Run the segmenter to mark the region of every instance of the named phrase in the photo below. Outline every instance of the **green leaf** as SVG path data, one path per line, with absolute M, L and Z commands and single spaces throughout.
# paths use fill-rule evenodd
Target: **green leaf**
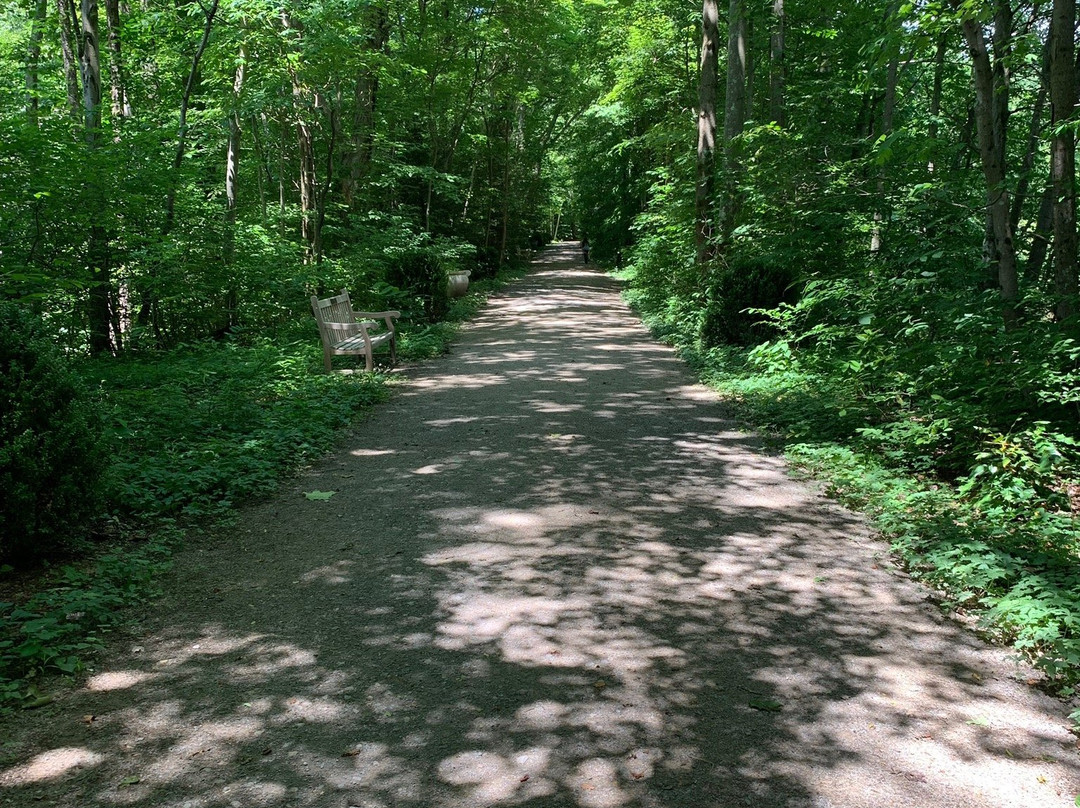
M 777 713 L 782 710 L 782 704 L 772 699 L 752 699 L 749 703 L 750 707 L 756 710 L 767 712 Z
M 304 495 L 308 500 L 315 501 L 323 501 L 328 500 L 337 492 L 329 491 L 326 492 L 315 490 L 310 492 L 305 492 Z

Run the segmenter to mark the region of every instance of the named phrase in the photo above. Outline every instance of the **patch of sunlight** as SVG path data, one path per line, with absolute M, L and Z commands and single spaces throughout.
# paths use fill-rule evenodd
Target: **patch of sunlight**
M 469 789 L 468 804 L 477 808 L 505 801 L 513 797 L 522 802 L 554 794 L 557 785 L 545 776 L 552 750 L 542 747 L 534 747 L 509 756 L 482 750 L 461 752 L 443 760 L 438 766 L 438 775 L 441 780 L 455 786 Z
M 619 785 L 617 768 L 612 761 L 600 757 L 580 762 L 571 780 L 572 787 L 578 803 L 585 808 L 613 808 L 629 803 L 629 797 Z
M 387 455 L 391 455 L 397 452 L 394 450 L 359 449 L 355 449 L 350 452 L 353 456 L 362 457 L 370 457 Z
M 430 464 L 413 470 L 412 474 L 425 475 L 438 474 L 445 468 L 444 464 Z
M 335 563 L 311 570 L 301 576 L 297 583 L 321 583 L 331 585 L 339 585 L 348 583 L 353 579 L 350 570 L 356 563 L 349 560 L 340 560 Z
M 102 755 L 80 747 L 63 747 L 40 753 L 24 764 L 0 773 L 0 784 L 11 785 L 26 785 L 60 777 L 76 769 L 99 765 L 105 760 Z
M 89 678 L 86 685 L 88 691 L 103 692 L 126 689 L 156 677 L 154 674 L 131 670 L 123 670 L 100 673 Z

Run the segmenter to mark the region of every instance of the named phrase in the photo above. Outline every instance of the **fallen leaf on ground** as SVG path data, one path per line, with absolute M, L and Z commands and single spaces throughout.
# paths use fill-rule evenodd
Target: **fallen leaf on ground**
M 121 787 L 134 785 L 139 783 L 142 779 L 137 775 L 133 775 L 126 777 L 119 782 Z
M 774 700 L 768 699 L 752 699 L 749 703 L 750 707 L 756 710 L 767 712 L 780 712 L 782 708 L 782 704 Z
M 309 501 L 323 501 L 328 500 L 337 492 L 329 491 L 326 492 L 317 490 L 314 490 L 310 492 L 305 492 L 304 495 Z

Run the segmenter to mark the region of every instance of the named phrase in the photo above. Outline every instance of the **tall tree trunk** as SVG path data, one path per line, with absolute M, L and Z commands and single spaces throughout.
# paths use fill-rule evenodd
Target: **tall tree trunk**
M 76 45 L 77 40 L 75 34 L 75 14 L 73 0 L 57 0 L 61 51 L 63 59 L 66 91 L 69 109 L 74 120 L 79 120 L 81 116 L 79 73 L 80 66 L 76 55 L 82 47 Z
M 1050 42 L 1049 37 L 1044 52 L 1043 64 L 1040 73 L 1040 84 L 1034 100 L 1030 121 L 1026 151 L 1021 165 L 1016 188 L 1011 205 L 1010 224 L 1015 237 L 1017 233 L 1030 186 L 1031 177 L 1042 137 L 1043 125 L 1043 116 L 1047 98 L 1049 79 L 1049 52 Z
M 1024 268 L 1024 278 L 1026 282 L 1034 286 L 1039 285 L 1042 277 L 1042 272 L 1049 249 L 1053 226 L 1053 184 L 1049 183 L 1041 196 L 1039 209 L 1036 224 L 1031 239 L 1031 244 Z
M 92 168 L 87 184 L 89 196 L 91 222 L 88 243 L 88 261 L 91 271 L 91 284 L 89 290 L 89 349 L 94 355 L 111 351 L 110 276 L 107 251 L 107 236 L 102 220 L 105 214 L 104 195 Z M 101 83 L 99 41 L 99 16 L 97 0 L 81 0 L 81 51 L 80 66 L 82 74 L 84 135 L 88 151 L 92 154 L 99 146 L 101 121 Z
M 380 70 L 376 61 L 362 69 L 356 79 L 354 90 L 354 103 L 352 127 L 352 147 L 346 159 L 346 172 L 342 183 L 343 199 L 351 209 L 356 203 L 356 196 L 370 168 L 374 146 Z M 389 23 L 386 9 L 380 5 L 369 10 L 370 32 L 367 41 L 367 48 L 372 57 L 385 51 L 389 36 Z
M 899 43 L 886 47 L 895 48 L 889 57 L 886 74 L 886 84 L 882 112 L 880 136 L 886 138 L 893 133 L 900 58 Z M 886 206 L 887 179 L 885 166 L 881 165 L 878 170 L 877 189 L 877 208 L 874 212 L 871 239 L 870 252 L 875 255 L 881 252 L 883 244 L 883 229 L 886 216 L 884 210 Z M 896 17 L 897 9 L 894 3 L 889 12 L 888 24 L 892 25 Z
M 947 54 L 948 34 L 943 32 L 939 37 L 936 48 L 934 60 L 934 68 L 932 90 L 929 111 L 929 119 L 928 136 L 930 140 L 936 140 L 938 136 L 946 52 Z
M 1053 0 L 1051 27 L 1050 87 L 1053 134 L 1051 144 L 1051 181 L 1053 189 L 1054 275 L 1055 315 L 1060 321 L 1069 320 L 1076 316 L 1078 287 L 1077 260 L 1075 141 L 1073 131 L 1064 124 L 1075 114 L 1077 102 L 1077 78 L 1075 64 L 1075 35 L 1076 9 L 1075 0 Z
M 42 44 L 48 4 L 46 0 L 35 0 L 33 8 L 33 16 L 30 21 L 31 27 L 27 50 L 26 77 L 26 110 L 28 119 L 31 125 L 36 126 L 38 122 L 38 116 L 40 101 L 39 72 Z
M 235 326 L 238 296 L 231 268 L 235 259 L 235 244 L 238 201 L 238 183 L 240 152 L 242 136 L 240 121 L 240 100 L 243 87 L 246 57 L 245 50 L 241 45 L 233 80 L 231 106 L 227 119 L 228 131 L 225 178 L 226 202 L 223 260 L 229 285 L 226 295 L 227 327 Z
M 123 119 L 131 116 L 131 109 L 125 86 L 121 42 L 121 24 L 119 0 L 105 0 L 106 14 L 108 33 L 108 43 L 110 55 L 110 88 L 111 110 L 114 127 L 119 127 Z
M 1018 291 L 1016 254 L 1010 225 L 1008 189 L 1005 180 L 1005 131 L 1001 124 L 1000 99 L 996 97 L 997 83 L 981 26 L 975 19 L 965 19 L 962 23 L 963 33 L 971 55 L 976 96 L 975 118 L 981 163 L 986 189 L 988 232 L 989 240 L 988 258 L 996 273 L 996 282 L 1005 307 L 1004 314 L 1007 324 L 1015 322 Z M 999 40 L 1002 36 L 999 31 L 994 39 Z
M 700 56 L 697 161 L 697 180 L 695 198 L 695 236 L 698 268 L 704 267 L 711 256 L 714 223 L 715 165 L 716 133 L 716 102 L 718 82 L 719 19 L 717 0 L 703 0 L 702 21 L 702 43 Z
M 770 48 L 770 116 L 772 120 L 782 127 L 786 126 L 785 94 L 786 80 L 785 48 L 786 18 L 784 7 L 784 0 L 774 0 L 773 9 L 774 30 L 771 37 Z
M 747 118 L 748 26 L 744 0 L 730 0 L 728 23 L 727 74 L 723 136 L 724 158 L 724 186 L 719 219 L 721 240 L 726 243 L 734 229 L 737 212 L 738 195 L 737 191 L 741 162 L 736 140 L 743 132 Z
M 199 67 L 210 37 L 220 0 L 213 0 L 212 4 L 205 12 L 205 20 L 202 36 L 193 58 L 181 100 L 177 141 L 177 145 L 172 165 L 172 178 L 167 195 L 166 204 L 166 219 L 164 229 L 166 236 L 171 230 L 175 221 L 175 203 L 180 170 L 186 155 L 186 149 L 188 129 L 188 115 L 192 95 L 199 76 Z
M 175 207 L 179 181 L 179 175 L 186 153 L 188 126 L 187 118 L 194 89 L 198 80 L 200 63 L 209 41 L 220 0 L 213 0 L 209 8 L 204 7 L 205 19 L 202 36 L 195 52 L 181 99 L 176 149 L 174 155 L 165 203 L 165 219 L 162 230 L 163 239 L 171 233 L 175 222 Z M 153 294 L 151 288 L 144 288 L 141 293 L 140 308 L 137 321 L 140 326 L 150 325 L 154 302 Z M 155 272 L 151 269 L 149 279 L 152 283 Z

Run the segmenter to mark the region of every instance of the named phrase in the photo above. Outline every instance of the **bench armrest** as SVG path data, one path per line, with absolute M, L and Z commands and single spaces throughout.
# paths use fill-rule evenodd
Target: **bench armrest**
M 353 312 L 357 318 L 370 319 L 381 319 L 389 317 L 392 318 L 401 318 L 401 311 L 384 311 L 382 312 Z

